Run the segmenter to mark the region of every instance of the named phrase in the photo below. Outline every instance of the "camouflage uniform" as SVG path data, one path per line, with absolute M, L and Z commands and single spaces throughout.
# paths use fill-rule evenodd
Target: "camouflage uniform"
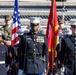
M 5 26 L 4 26 L 0 29 L 3 33 L 4 31 L 3 38 L 5 40 L 11 40 L 12 33 L 11 35 L 11 33 L 12 27 L 9 28 Z
M 5 25 L 1 28 L 0 29 L 3 33 L 3 38 L 4 42 L 7 41 L 11 41 L 12 34 L 11 29 L 12 31 L 12 26 L 8 27 L 9 26 Z M 13 57 L 13 53 L 12 46 L 8 46 L 7 44 L 8 50 L 8 55 L 6 57 L 7 62 L 6 60 L 6 66 L 9 66 L 7 65 L 11 66 L 12 61 Z M 13 18 L 9 15 L 5 15 L 7 16 L 4 16 L 5 20 L 5 24 L 6 23 L 12 19 Z M 11 25 L 11 24 L 10 23 L 10 25 Z M 8 75 L 9 75 L 9 74 L 8 73 Z

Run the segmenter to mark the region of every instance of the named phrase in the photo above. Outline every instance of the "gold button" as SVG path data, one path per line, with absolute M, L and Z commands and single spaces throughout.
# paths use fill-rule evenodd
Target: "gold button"
M 35 49 L 34 50 L 35 52 Z
M 4 53 L 3 51 L 2 53 Z
M 35 47 L 35 44 L 34 45 Z

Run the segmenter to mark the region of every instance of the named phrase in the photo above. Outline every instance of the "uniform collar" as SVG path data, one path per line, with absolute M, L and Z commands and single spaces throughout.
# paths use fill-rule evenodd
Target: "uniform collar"
M 36 32 L 29 31 L 33 34 L 38 34 L 38 31 Z

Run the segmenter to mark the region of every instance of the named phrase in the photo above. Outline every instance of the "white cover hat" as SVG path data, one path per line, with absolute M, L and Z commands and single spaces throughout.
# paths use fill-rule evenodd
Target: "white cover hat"
M 73 27 L 76 27 L 76 20 L 71 19 L 73 20 L 70 21 L 70 25 Z
M 31 17 L 30 19 L 30 23 L 40 23 L 41 18 L 39 17 Z

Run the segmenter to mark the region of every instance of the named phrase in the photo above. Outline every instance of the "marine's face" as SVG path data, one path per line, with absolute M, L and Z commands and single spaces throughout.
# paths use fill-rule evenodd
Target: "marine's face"
M 11 25 L 12 23 L 12 19 L 10 20 L 6 20 L 5 22 L 7 26 Z
M 76 27 L 72 27 L 71 29 L 73 34 L 76 34 Z
M 61 23 L 59 26 L 60 29 L 63 29 L 64 27 L 64 23 Z
M 2 40 L 2 35 L 0 35 L 0 40 Z
M 31 25 L 31 30 L 34 32 L 38 31 L 39 25 Z
M 32 31 L 36 32 L 37 30 L 38 32 L 39 25 L 35 26 L 31 26 Z

